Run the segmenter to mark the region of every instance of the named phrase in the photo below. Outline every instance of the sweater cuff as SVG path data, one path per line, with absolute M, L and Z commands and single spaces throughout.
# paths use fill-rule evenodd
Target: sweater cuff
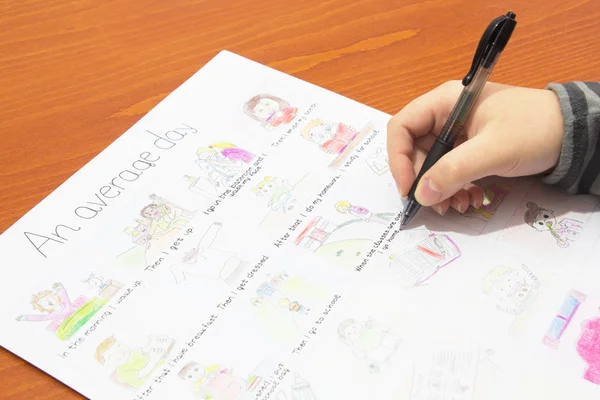
M 546 87 L 555 93 L 559 101 L 564 123 L 564 134 L 560 157 L 557 165 L 548 175 L 543 178 L 544 183 L 557 186 L 571 193 L 588 193 L 590 189 L 589 178 L 585 181 L 587 188 L 582 188 L 582 177 L 594 172 L 588 171 L 597 143 L 598 131 L 600 127 L 600 83 L 570 82 L 565 84 L 552 83 Z

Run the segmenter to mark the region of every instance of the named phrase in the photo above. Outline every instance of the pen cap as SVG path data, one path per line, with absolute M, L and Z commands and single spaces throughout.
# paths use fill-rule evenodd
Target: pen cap
M 503 51 L 511 36 L 516 26 L 516 14 L 511 11 L 506 14 L 496 18 L 490 23 L 484 32 L 480 40 L 469 71 L 462 82 L 465 87 L 470 84 L 480 66 L 489 69 L 493 66 L 493 61 L 497 59 L 497 55 Z
M 503 51 L 509 40 L 516 26 L 516 19 L 515 21 L 516 16 L 513 12 L 507 13 L 505 21 L 499 31 L 492 45 L 497 48 L 499 51 Z

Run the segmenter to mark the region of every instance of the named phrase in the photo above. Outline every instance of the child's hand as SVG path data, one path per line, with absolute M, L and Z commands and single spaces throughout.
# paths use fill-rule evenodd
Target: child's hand
M 416 192 L 417 201 L 424 206 L 429 206 L 442 215 L 451 206 L 461 213 L 467 210 L 468 206 L 481 207 L 484 191 L 471 183 L 476 180 L 491 175 L 510 177 L 539 174 L 552 169 L 558 162 L 561 150 L 564 128 L 561 110 L 556 95 L 550 90 L 531 89 L 488 83 L 484 88 L 466 123 L 454 149 L 437 162 L 422 178 Z M 459 81 L 452 81 L 444 84 L 410 103 L 388 122 L 388 151 L 390 168 L 402 196 L 407 196 L 428 151 L 443 127 L 463 87 Z

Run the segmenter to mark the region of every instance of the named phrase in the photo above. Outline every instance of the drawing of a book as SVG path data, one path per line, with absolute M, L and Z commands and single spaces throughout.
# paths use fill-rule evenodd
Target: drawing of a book
M 429 279 L 442 268 L 461 256 L 461 252 L 457 245 L 446 235 L 440 235 L 432 234 L 427 238 L 406 252 L 398 255 L 394 254 L 390 256 L 391 261 L 390 268 L 400 275 L 407 281 L 416 286 L 421 284 Z

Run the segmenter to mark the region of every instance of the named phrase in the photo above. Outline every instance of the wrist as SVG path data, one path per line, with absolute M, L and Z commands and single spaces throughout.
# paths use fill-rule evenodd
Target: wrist
M 542 175 L 549 175 L 556 169 L 560 162 L 563 151 L 564 137 L 566 128 L 565 109 L 564 111 L 565 104 L 561 100 L 555 86 L 551 85 L 547 86 L 548 108 L 548 115 L 546 116 L 548 124 L 548 130 L 547 135 L 549 147 L 548 160 L 548 165 L 545 171 L 542 172 Z

